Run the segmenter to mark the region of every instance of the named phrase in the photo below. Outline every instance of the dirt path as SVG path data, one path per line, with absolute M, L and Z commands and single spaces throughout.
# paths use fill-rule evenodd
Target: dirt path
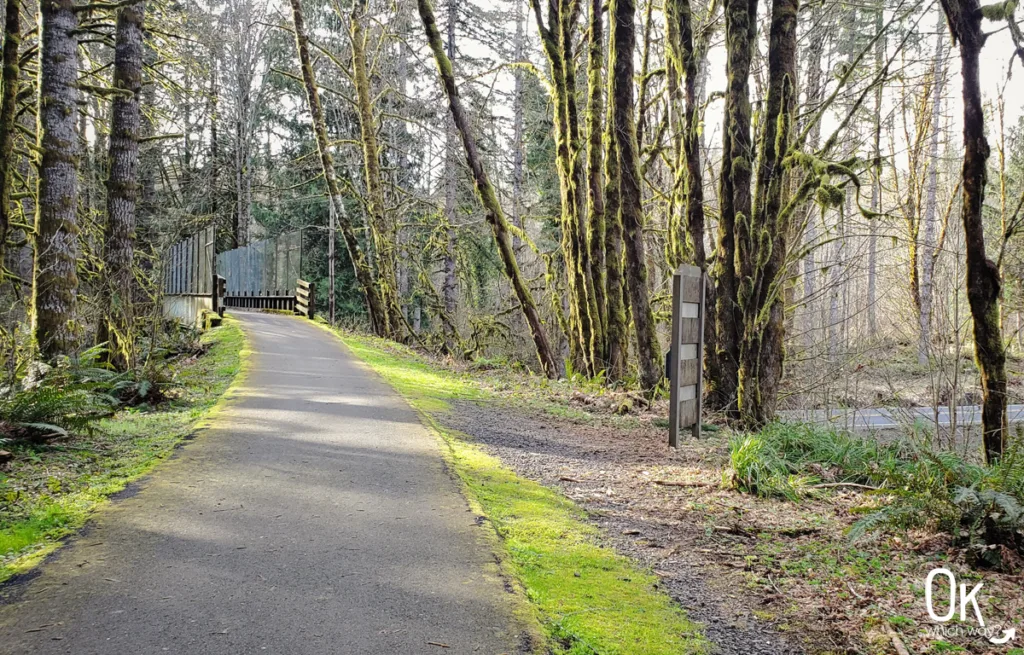
M 772 625 L 757 618 L 756 612 L 765 606 L 732 576 L 727 577 L 709 563 L 717 544 L 705 534 L 706 526 L 697 521 L 676 489 L 654 484 L 660 475 L 672 477 L 689 464 L 670 451 L 661 432 L 654 435 L 640 430 L 626 438 L 620 432 L 596 426 L 586 426 L 489 403 L 460 402 L 439 419 L 449 427 L 466 433 L 516 472 L 562 492 L 584 507 L 616 548 L 652 568 L 674 599 L 696 620 L 704 623 L 707 636 L 717 647 L 717 655 L 799 655 L 804 649 L 786 640 Z
M 250 371 L 235 400 L 199 438 L 123 498 L 102 511 L 86 531 L 30 577 L 5 586 L 0 604 L 0 651 L 4 653 L 145 654 L 306 653 L 396 654 L 439 653 L 519 653 L 524 639 L 512 613 L 511 602 L 472 512 L 443 467 L 437 443 L 402 399 L 324 331 L 292 317 L 244 313 L 240 317 L 254 350 Z

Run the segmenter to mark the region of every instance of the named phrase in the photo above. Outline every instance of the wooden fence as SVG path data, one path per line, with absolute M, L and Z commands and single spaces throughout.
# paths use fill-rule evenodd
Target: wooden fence
M 195 322 L 204 310 L 216 312 L 222 311 L 221 299 L 224 287 L 217 278 L 215 266 L 215 229 L 211 226 L 177 242 L 163 253 L 163 292 L 162 303 L 164 316 L 190 324 Z
M 214 292 L 213 281 L 215 261 L 214 253 L 215 243 L 214 227 L 210 226 L 172 245 L 166 252 L 163 259 L 164 272 L 163 293 L 171 295 L 210 295 Z

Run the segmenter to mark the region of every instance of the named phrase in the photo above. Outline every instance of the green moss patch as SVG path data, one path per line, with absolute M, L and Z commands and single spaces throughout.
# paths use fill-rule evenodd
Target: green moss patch
M 169 456 L 175 447 L 195 430 L 200 419 L 208 416 L 243 367 L 244 336 L 236 321 L 225 319 L 224 324 L 202 335 L 211 348 L 202 356 L 176 363 L 174 374 L 180 387 L 173 401 L 156 411 L 127 410 L 99 423 L 93 434 L 42 446 L 19 446 L 13 449 L 15 456 L 7 472 L 0 472 L 0 582 L 30 569 L 60 545 L 60 538 L 77 531 L 109 496 L 122 490 L 132 481 L 147 473 L 159 462 Z
M 700 630 L 666 594 L 656 588 L 657 578 L 610 548 L 601 545 L 599 531 L 587 521 L 583 510 L 553 490 L 519 476 L 470 441 L 470 437 L 443 428 L 433 414 L 447 408 L 450 399 L 486 399 L 488 395 L 467 377 L 438 369 L 412 351 L 381 340 L 345 333 L 341 338 L 356 355 L 372 367 L 422 412 L 444 440 L 447 461 L 461 480 L 473 507 L 491 521 L 501 541 L 504 568 L 520 583 L 550 637 L 550 649 L 564 655 L 674 655 L 709 652 L 709 645 Z

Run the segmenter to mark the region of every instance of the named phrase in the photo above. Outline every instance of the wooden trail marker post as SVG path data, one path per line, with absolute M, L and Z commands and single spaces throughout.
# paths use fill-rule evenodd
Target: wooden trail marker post
M 701 430 L 703 379 L 702 370 L 704 343 L 705 297 L 705 274 L 698 266 L 681 266 L 673 276 L 671 345 L 669 353 L 668 372 L 670 387 L 669 443 L 672 448 L 678 447 L 680 431 L 692 427 L 693 438 L 699 438 Z

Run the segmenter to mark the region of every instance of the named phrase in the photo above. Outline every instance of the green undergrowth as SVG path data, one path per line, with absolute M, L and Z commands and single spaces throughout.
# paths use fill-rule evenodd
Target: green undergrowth
M 556 653 L 567 655 L 676 655 L 709 652 L 708 643 L 699 629 L 665 593 L 657 589 L 657 577 L 637 567 L 631 560 L 600 544 L 599 530 L 587 522 L 584 512 L 571 501 L 544 486 L 520 477 L 471 441 L 471 437 L 444 428 L 437 417 L 456 399 L 486 400 L 490 395 L 476 386 L 470 378 L 439 369 L 409 349 L 366 336 L 345 333 L 340 336 L 347 346 L 398 390 L 442 437 L 447 461 L 458 476 L 475 510 L 484 515 L 496 529 L 503 552 L 503 568 L 521 586 L 551 640 L 548 646 Z
M 956 453 L 935 450 L 922 441 L 909 438 L 885 440 L 861 437 L 823 426 L 774 423 L 755 434 L 736 434 L 730 441 L 731 468 L 725 474 L 726 482 L 735 488 L 764 497 L 781 497 L 798 502 L 803 495 L 837 487 L 859 488 L 867 493 L 861 519 L 850 528 L 852 541 L 885 529 L 931 528 L 951 534 L 957 544 L 966 548 L 969 560 L 981 566 L 1002 566 L 1002 552 L 994 546 L 1004 546 L 1024 554 L 1024 454 L 1021 450 L 1021 437 L 1019 433 L 1000 464 L 989 466 L 973 463 Z
M 6 471 L 0 471 L 0 582 L 32 568 L 59 545 L 61 538 L 79 529 L 106 499 L 149 471 L 195 430 L 200 421 L 209 416 L 243 366 L 244 336 L 236 322 L 226 318 L 223 325 L 204 334 L 202 340 L 210 346 L 204 355 L 179 362 L 172 367 L 178 392 L 170 402 L 155 410 L 128 409 L 97 423 L 91 433 L 43 445 L 17 444 L 8 447 L 14 456 Z

